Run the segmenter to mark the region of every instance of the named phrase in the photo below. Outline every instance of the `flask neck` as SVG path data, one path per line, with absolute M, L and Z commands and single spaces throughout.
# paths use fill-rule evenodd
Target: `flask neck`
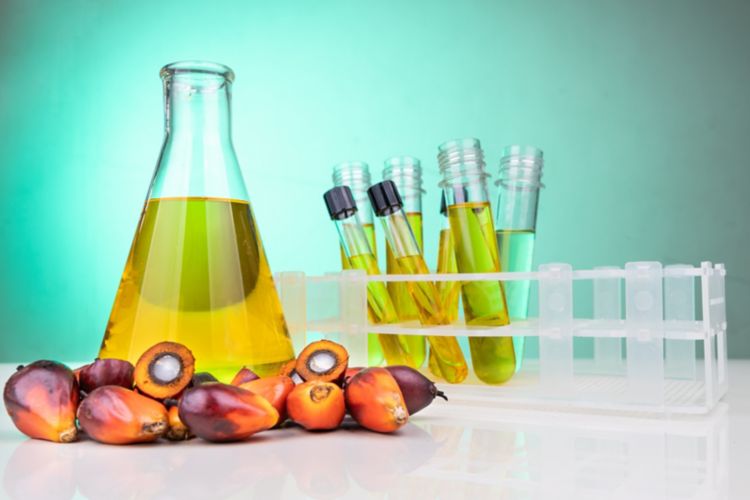
M 165 105 L 165 132 L 168 140 L 183 142 L 201 141 L 205 143 L 223 144 L 228 147 L 231 143 L 230 83 L 223 78 L 217 81 L 194 78 L 190 75 L 183 74 L 164 79 Z
M 228 67 L 219 64 L 197 61 L 188 61 L 168 65 L 161 69 L 165 100 L 165 138 L 149 197 L 210 197 L 249 201 L 231 138 L 230 90 L 234 75 Z

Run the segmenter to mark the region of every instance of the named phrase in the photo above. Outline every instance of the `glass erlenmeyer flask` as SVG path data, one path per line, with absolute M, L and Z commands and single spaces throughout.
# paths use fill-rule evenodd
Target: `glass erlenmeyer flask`
M 165 140 L 102 342 L 100 357 L 117 357 L 135 362 L 143 351 L 158 341 L 169 340 L 186 344 L 195 354 L 198 371 L 209 371 L 224 382 L 245 364 L 261 375 L 273 373 L 285 362 L 294 357 L 292 345 L 231 140 L 230 117 L 230 88 L 235 74 L 227 66 L 204 62 L 181 62 L 165 66 L 161 71 L 165 96 Z

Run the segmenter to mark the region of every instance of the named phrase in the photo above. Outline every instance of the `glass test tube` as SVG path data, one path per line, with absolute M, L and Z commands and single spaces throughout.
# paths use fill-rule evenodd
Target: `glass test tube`
M 502 271 L 531 272 L 535 240 L 539 190 L 543 187 L 541 179 L 544 160 L 542 150 L 531 146 L 512 145 L 504 148 L 499 164 L 497 185 L 499 190 L 495 222 L 497 243 Z M 527 318 L 530 286 L 530 280 L 504 282 L 508 309 L 511 320 L 523 320 Z M 525 337 L 513 337 L 516 359 L 516 370 L 520 369 L 523 358 Z
M 457 267 L 454 248 L 454 243 L 450 227 L 444 193 L 442 193 L 440 211 L 442 222 L 439 239 L 437 271 L 440 274 L 457 273 Z M 458 314 L 459 298 L 461 287 L 459 282 L 452 282 L 445 281 L 436 283 L 440 294 L 443 311 L 446 317 L 447 322 L 452 324 L 458 320 Z
M 367 190 L 370 186 L 371 178 L 368 164 L 361 161 L 349 161 L 337 164 L 333 167 L 332 176 L 334 186 L 349 186 L 356 204 L 359 209 L 359 216 L 364 232 L 373 255 L 377 262 L 377 249 L 372 210 L 367 195 Z M 384 358 L 380 343 L 376 334 L 368 334 L 368 365 L 377 366 L 382 364 Z M 350 269 L 350 263 L 342 245 L 340 250 L 342 269 Z M 375 322 L 371 315 L 370 321 Z
M 422 171 L 419 159 L 409 156 L 396 156 L 385 160 L 385 167 L 382 174 L 384 179 L 393 181 L 402 197 L 404 210 L 421 253 L 424 253 L 423 238 L 422 201 Z M 406 322 L 419 320 L 419 310 L 405 282 L 389 282 L 387 286 L 401 321 Z M 425 340 L 423 336 L 413 335 L 407 335 L 401 340 L 409 346 L 409 351 L 415 363 L 419 366 L 423 365 L 426 355 Z M 402 274 L 390 245 L 386 241 L 387 274 Z
M 401 274 L 430 274 L 409 223 L 407 216 L 403 210 L 403 203 L 396 186 L 392 181 L 384 181 L 371 186 L 368 192 L 374 212 L 381 220 L 388 243 L 398 264 Z M 449 336 L 427 336 L 429 343 L 440 371 L 439 375 L 449 382 L 456 383 L 463 381 L 468 373 L 468 367 L 456 338 Z M 430 281 L 407 282 L 407 287 L 417 307 L 420 321 L 423 325 L 443 325 L 447 324 L 437 287 Z
M 500 267 L 496 238 L 488 196 L 486 182 L 488 175 L 484 169 L 485 164 L 480 143 L 477 139 L 460 139 L 446 142 L 439 147 L 438 161 L 443 179 L 441 183 L 445 194 L 451 231 L 453 238 L 458 273 L 485 273 L 500 272 Z M 502 282 L 495 281 L 466 281 L 461 287 L 465 321 L 467 325 L 500 326 L 510 324 Z M 500 384 L 510 379 L 515 371 L 515 355 L 511 337 L 470 337 L 469 342 L 474 372 L 481 381 L 490 384 Z
M 437 273 L 442 274 L 456 273 L 457 271 L 453 239 L 451 234 L 444 193 L 441 193 L 441 201 L 440 212 L 442 220 L 438 243 L 438 252 Z M 460 282 L 453 282 L 441 281 L 436 283 L 446 323 L 451 324 L 455 323 L 458 319 L 459 308 Z M 430 349 L 428 360 L 430 370 L 433 374 L 441 375 L 439 366 L 433 351 Z
M 380 275 L 377 262 L 369 244 L 366 234 L 359 218 L 356 204 L 349 186 L 339 186 L 329 190 L 323 195 L 330 217 L 334 221 L 339 237 L 341 246 L 350 264 L 350 268 L 363 270 L 369 275 Z M 367 284 L 368 314 L 372 322 L 379 324 L 399 323 L 399 319 L 392 301 L 385 285 L 382 281 L 372 281 Z M 404 345 L 401 344 L 398 335 L 378 334 L 377 336 L 387 363 L 391 365 L 406 365 L 414 367 L 414 363 Z

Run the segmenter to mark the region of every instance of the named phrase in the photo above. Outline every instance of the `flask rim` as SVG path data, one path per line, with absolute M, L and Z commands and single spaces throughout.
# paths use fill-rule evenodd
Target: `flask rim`
M 195 75 L 201 77 L 219 77 L 230 83 L 234 81 L 235 75 L 232 69 L 225 65 L 215 62 L 196 60 L 187 60 L 183 61 L 179 61 L 168 64 L 161 68 L 160 75 L 162 79 L 167 79 L 179 75 Z

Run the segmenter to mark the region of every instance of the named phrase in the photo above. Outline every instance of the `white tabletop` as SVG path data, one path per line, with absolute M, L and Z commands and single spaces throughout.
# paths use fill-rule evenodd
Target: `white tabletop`
M 440 400 L 419 414 L 396 435 L 382 435 L 350 428 L 327 433 L 309 433 L 295 428 L 265 432 L 241 443 L 217 445 L 194 439 L 188 442 L 130 446 L 107 446 L 88 441 L 62 445 L 27 439 L 15 429 L 4 411 L 0 417 L 0 498 L 24 499 L 45 498 L 178 498 L 182 499 L 257 498 L 505 498 L 645 499 L 650 498 L 750 498 L 750 366 L 750 361 L 730 361 L 730 393 L 710 416 L 671 419 L 489 407 L 470 407 Z M 15 367 L 0 364 L 0 380 L 5 381 Z

